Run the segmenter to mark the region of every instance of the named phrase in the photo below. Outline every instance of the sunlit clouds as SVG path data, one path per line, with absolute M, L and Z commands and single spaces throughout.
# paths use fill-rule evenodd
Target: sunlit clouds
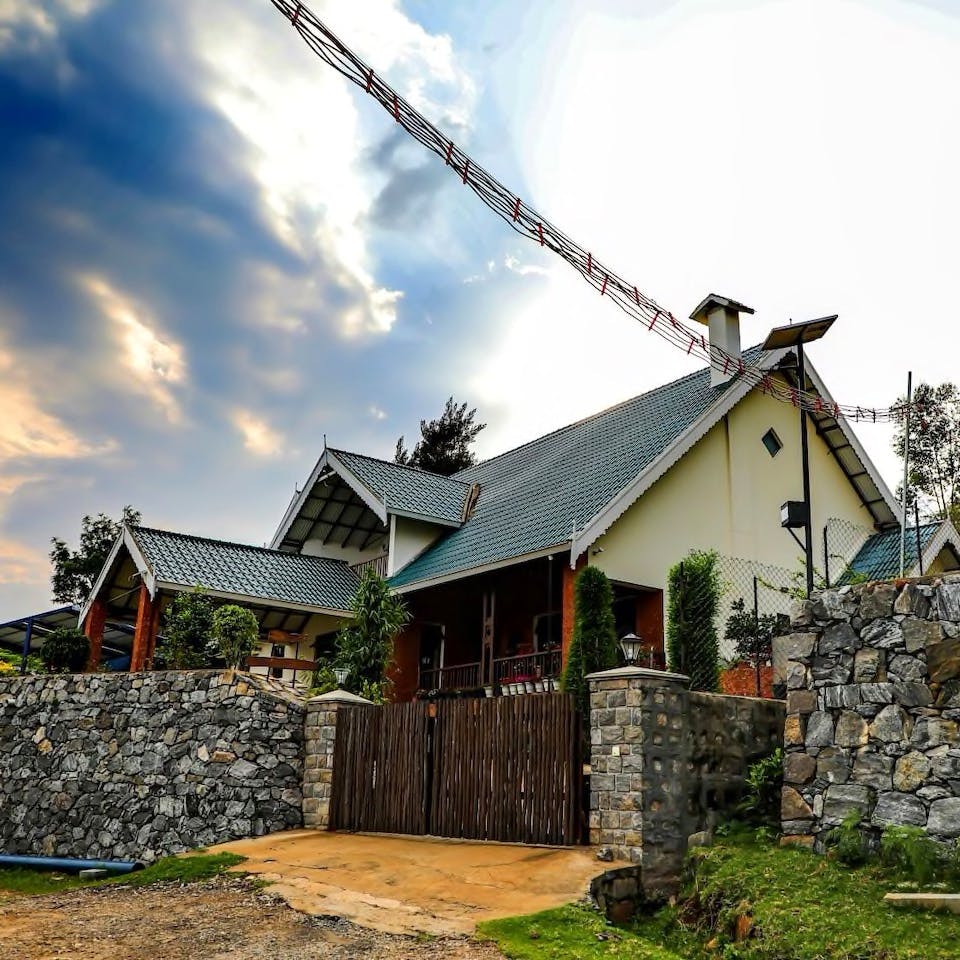
M 274 430 L 264 418 L 258 416 L 251 411 L 242 409 L 232 411 L 231 420 L 234 426 L 241 436 L 245 448 L 255 455 L 264 457 L 279 454 L 283 448 L 284 439 L 282 435 Z

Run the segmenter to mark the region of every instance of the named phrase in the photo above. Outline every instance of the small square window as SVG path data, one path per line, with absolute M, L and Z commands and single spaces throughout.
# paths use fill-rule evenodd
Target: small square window
M 762 436 L 762 442 L 771 457 L 775 457 L 782 448 L 783 444 L 772 427 Z

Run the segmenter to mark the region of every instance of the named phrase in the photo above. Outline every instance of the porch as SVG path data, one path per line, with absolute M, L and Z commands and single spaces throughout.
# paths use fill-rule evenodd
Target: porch
M 558 688 L 574 632 L 574 581 L 577 571 L 570 569 L 568 552 L 564 551 L 405 594 L 412 620 L 396 641 L 391 676 L 397 701 L 467 693 L 483 696 L 547 693 Z M 618 637 L 633 631 L 647 642 L 642 665 L 663 667 L 663 591 L 632 584 L 614 583 L 614 613 Z

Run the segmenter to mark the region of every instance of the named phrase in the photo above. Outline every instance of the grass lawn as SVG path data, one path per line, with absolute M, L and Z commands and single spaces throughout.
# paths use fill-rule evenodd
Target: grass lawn
M 596 958 L 636 958 L 642 960 L 721 958 L 725 960 L 935 960 L 960 957 L 960 916 L 894 909 L 881 902 L 885 892 L 906 887 L 877 865 L 854 869 L 808 852 L 740 838 L 720 841 L 713 847 L 696 851 L 696 872 L 677 905 L 638 920 L 628 929 L 612 928 L 590 907 L 575 905 L 526 917 L 489 922 L 481 926 L 480 933 L 495 941 L 506 956 L 517 960 L 562 957 L 585 960 Z M 745 940 L 734 939 L 739 920 L 740 932 L 751 931 Z
M 60 872 L 13 868 L 0 870 L 0 890 L 23 894 L 44 894 L 83 887 L 100 886 L 107 884 L 123 884 L 129 886 L 143 886 L 156 883 L 175 882 L 182 884 L 210 879 L 246 859 L 236 854 L 224 852 L 217 854 L 198 854 L 182 857 L 169 857 L 158 860 L 142 870 L 120 875 L 112 875 L 105 879 L 96 881 L 82 881 L 74 874 L 67 874 Z

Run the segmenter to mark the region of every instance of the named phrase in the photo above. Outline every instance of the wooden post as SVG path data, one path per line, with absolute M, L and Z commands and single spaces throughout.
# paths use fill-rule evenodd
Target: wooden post
M 575 569 L 571 568 L 568 563 L 563 566 L 562 595 L 562 663 L 561 670 L 565 671 L 573 638 L 575 615 L 575 596 L 574 587 L 576 576 L 587 564 L 587 558 L 584 553 L 577 561 Z
M 106 602 L 98 598 L 93 601 L 83 624 L 83 631 L 90 642 L 89 658 L 86 668 L 88 672 L 95 671 L 99 666 L 102 653 L 102 645 L 107 611 Z
M 159 606 L 158 602 L 159 598 L 151 599 L 147 585 L 141 583 L 139 595 L 135 632 L 131 654 L 130 672 L 145 670 L 149 655 L 155 641 L 157 621 L 155 615 L 155 607 Z

